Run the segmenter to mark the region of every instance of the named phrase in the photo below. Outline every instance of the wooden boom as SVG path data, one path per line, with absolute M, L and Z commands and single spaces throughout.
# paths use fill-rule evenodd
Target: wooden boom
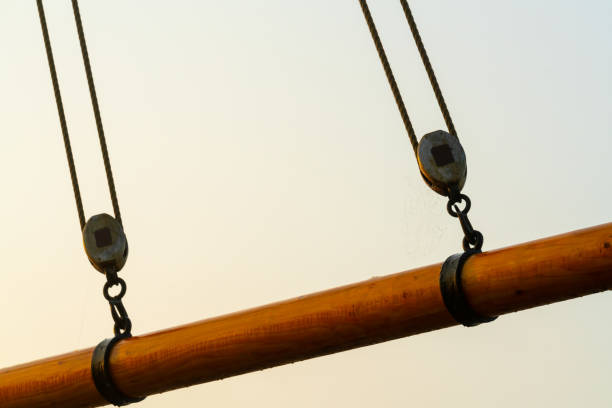
M 124 340 L 113 349 L 110 360 L 115 383 L 124 393 L 134 396 L 144 396 L 341 351 L 456 325 L 444 306 L 439 287 L 440 263 L 231 314 Z M 466 262 L 463 272 L 463 286 L 470 304 L 479 314 L 494 316 L 612 289 L 612 223 L 473 256 Z M 93 385 L 90 369 L 92 348 L 0 370 L 0 406 L 6 408 L 60 406 L 64 408 L 101 406 L 106 404 Z

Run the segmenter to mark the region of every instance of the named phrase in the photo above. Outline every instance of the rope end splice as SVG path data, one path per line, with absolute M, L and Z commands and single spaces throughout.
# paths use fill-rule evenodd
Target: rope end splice
M 468 302 L 462 287 L 462 272 L 463 266 L 467 259 L 472 255 L 481 251 L 470 250 L 460 254 L 455 254 L 446 259 L 442 266 L 440 274 L 440 288 L 443 300 L 448 311 L 457 322 L 467 327 L 472 327 L 495 320 L 497 316 L 493 317 L 483 316 L 472 309 Z
M 116 406 L 123 406 L 131 403 L 143 401 L 145 397 L 135 398 L 122 393 L 116 386 L 112 379 L 110 368 L 109 359 L 110 353 L 114 345 L 124 338 L 128 338 L 130 336 L 115 336 L 115 337 L 104 340 L 97 345 L 92 354 L 91 369 L 93 381 L 96 388 L 102 397 L 110 403 Z

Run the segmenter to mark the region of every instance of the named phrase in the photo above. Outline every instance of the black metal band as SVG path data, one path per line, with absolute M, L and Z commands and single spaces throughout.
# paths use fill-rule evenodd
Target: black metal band
M 443 299 L 448 311 L 452 315 L 455 320 L 465 326 L 470 327 L 495 320 L 498 317 L 483 316 L 473 310 L 469 304 L 463 290 L 461 276 L 464 263 L 470 256 L 481 251 L 467 251 L 463 253 L 451 255 L 442 266 L 440 276 L 440 288 Z
M 116 406 L 123 406 L 131 403 L 143 401 L 144 397 L 136 398 L 126 395 L 118 389 L 112 379 L 109 362 L 110 353 L 114 345 L 121 340 L 130 336 L 115 336 L 115 337 L 104 340 L 97 345 L 92 354 L 91 369 L 94 384 L 99 393 L 110 403 Z

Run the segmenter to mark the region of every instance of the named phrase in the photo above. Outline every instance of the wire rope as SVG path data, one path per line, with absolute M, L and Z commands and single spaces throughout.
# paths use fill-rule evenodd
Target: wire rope
M 82 54 L 93 108 L 99 139 L 110 194 L 115 217 L 118 222 L 122 224 L 118 200 L 115 188 L 114 181 L 103 126 L 96 92 L 84 32 L 78 4 L 78 0 L 72 0 L 73 10 Z
M 359 0 L 366 21 L 393 95 L 415 154 L 417 153 L 418 141 L 396 81 L 373 19 L 366 0 Z M 411 11 L 408 4 L 407 0 L 400 0 L 406 18 L 429 79 L 441 112 L 447 127 L 450 134 L 457 136 L 456 130 L 444 99 L 437 79 Z
M 457 135 L 452 119 L 447 107 L 434 71 L 428 56 L 417 26 L 409 6 L 407 0 L 400 0 L 404 13 L 412 33 L 416 45 L 427 73 L 435 95 L 442 114 L 450 134 Z
M 107 145 L 101 118 L 99 105 L 94 83 L 92 71 L 79 8 L 77 0 L 72 0 L 72 5 L 88 84 L 104 165 L 112 204 L 116 220 L 122 225 L 120 210 L 113 177 Z M 80 225 L 82 230 L 86 223 L 82 202 L 67 125 L 52 49 L 42 0 L 37 0 L 37 4 L 48 62 L 57 106 L 72 184 L 74 192 Z
M 391 68 L 383 46 L 371 14 L 366 0 L 359 0 L 365 18 L 373 40 L 384 70 L 386 75 L 406 130 L 408 134 L 412 147 L 416 154 L 418 146 L 418 141 L 403 100 Z
M 37 5 L 43 36 L 54 92 L 62 132 L 66 153 L 75 199 L 80 225 L 82 230 L 85 225 L 85 218 L 80 191 L 74 161 L 62 100 L 58 80 L 46 19 L 42 0 L 37 0 Z

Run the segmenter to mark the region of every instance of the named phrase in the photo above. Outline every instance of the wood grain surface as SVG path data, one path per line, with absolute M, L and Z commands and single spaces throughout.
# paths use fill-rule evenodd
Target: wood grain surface
M 376 343 L 451 326 L 456 324 L 445 308 L 439 289 L 439 275 L 441 264 L 436 264 L 198 322 L 121 341 L 113 350 L 110 361 L 115 382 L 124 393 L 135 396 L 144 396 Z M 464 265 L 463 284 L 468 300 L 474 309 L 483 315 L 498 315 L 612 289 L 612 223 L 473 256 Z M 92 348 L 0 370 L 0 406 L 5 408 L 70 407 L 91 407 L 105 405 L 92 383 L 90 368 Z

